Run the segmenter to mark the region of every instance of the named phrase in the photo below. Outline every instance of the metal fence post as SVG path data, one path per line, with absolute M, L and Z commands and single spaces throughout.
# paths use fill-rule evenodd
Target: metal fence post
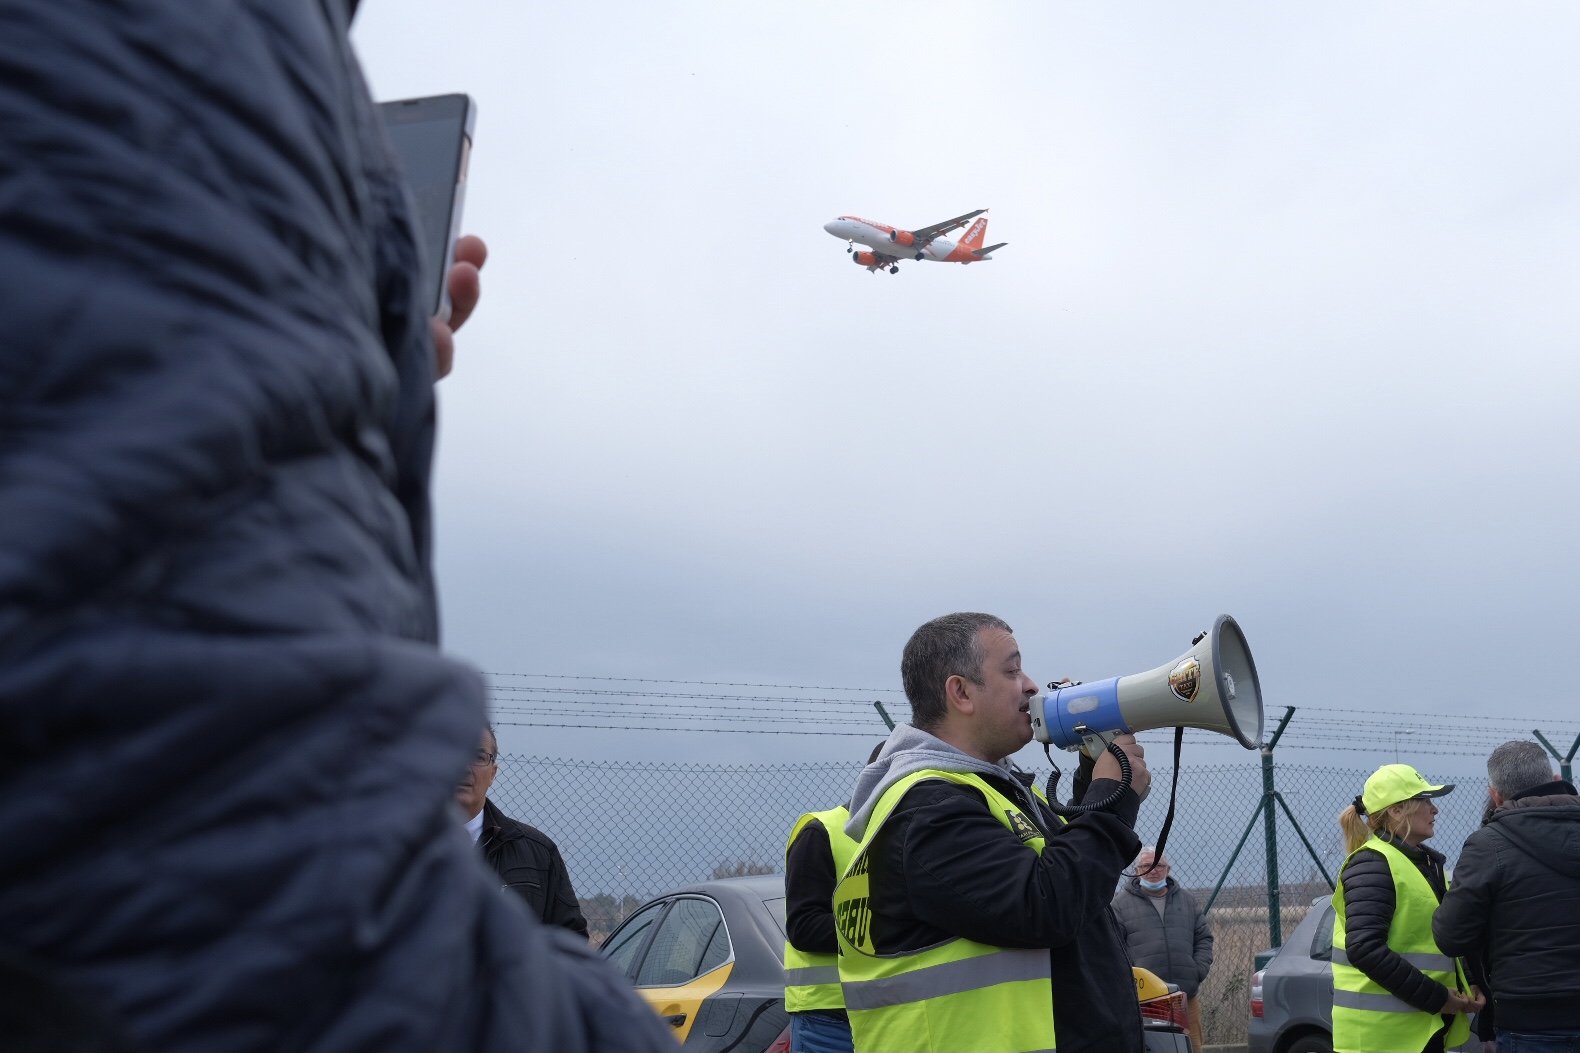
M 1576 738 L 1567 755 L 1561 756 L 1542 734 L 1539 730 L 1533 730 L 1533 734 L 1536 738 L 1560 764 L 1560 772 L 1564 781 L 1573 783 L 1572 767 L 1571 763 L 1576 753 L 1580 748 L 1580 735 Z
M 888 729 L 892 732 L 895 727 L 895 724 L 880 700 L 875 700 L 873 704 L 878 713 L 886 725 Z
M 1266 864 L 1269 917 L 1270 947 L 1277 948 L 1281 946 L 1281 913 L 1276 826 L 1274 803 L 1277 798 L 1274 776 L 1273 749 L 1295 711 L 1295 707 L 1286 707 L 1286 712 L 1273 734 L 1260 750 L 1261 754 L 1264 793 L 1262 805 L 1266 846 Z

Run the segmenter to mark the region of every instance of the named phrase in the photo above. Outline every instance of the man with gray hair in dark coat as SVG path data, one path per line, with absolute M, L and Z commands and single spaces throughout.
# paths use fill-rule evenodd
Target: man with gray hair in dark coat
M 1133 964 L 1156 973 L 1163 980 L 1177 985 L 1187 997 L 1187 1009 L 1193 1049 L 1203 1048 L 1199 987 L 1208 974 L 1213 960 L 1213 936 L 1209 923 L 1192 896 L 1171 875 L 1167 857 L 1158 855 L 1154 846 L 1146 846 L 1136 858 L 1133 875 L 1123 882 L 1111 902 L 1115 916 L 1124 935 Z
M 1444 954 L 1485 960 L 1495 1001 L 1496 1042 L 1499 1053 L 1580 1049 L 1580 857 L 1580 798 L 1574 786 L 1555 775 L 1544 749 L 1534 741 L 1516 740 L 1497 746 L 1488 760 L 1489 796 L 1496 807 L 1487 823 L 1469 836 L 1454 869 L 1452 885 L 1433 917 L 1433 935 Z

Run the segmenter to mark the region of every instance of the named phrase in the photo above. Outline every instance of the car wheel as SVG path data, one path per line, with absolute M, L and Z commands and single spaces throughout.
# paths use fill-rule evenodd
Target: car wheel
M 1286 1048 L 1285 1053 L 1334 1053 L 1330 1036 L 1323 1034 L 1309 1034 L 1300 1037 Z

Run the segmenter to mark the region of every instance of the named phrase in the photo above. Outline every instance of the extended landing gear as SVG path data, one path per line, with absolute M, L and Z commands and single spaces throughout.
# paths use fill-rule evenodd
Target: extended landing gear
M 898 269 L 897 265 L 891 265 L 889 269 L 889 274 L 898 274 Z
M 854 253 L 853 243 L 853 239 L 849 239 L 847 245 L 846 253 Z

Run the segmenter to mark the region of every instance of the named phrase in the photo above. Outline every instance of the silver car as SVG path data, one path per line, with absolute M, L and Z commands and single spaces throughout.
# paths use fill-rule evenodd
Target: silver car
M 1314 899 L 1310 910 L 1277 952 L 1263 952 L 1273 957 L 1251 977 L 1248 1053 L 1332 1053 L 1332 985 L 1331 966 L 1334 911 L 1330 896 Z

